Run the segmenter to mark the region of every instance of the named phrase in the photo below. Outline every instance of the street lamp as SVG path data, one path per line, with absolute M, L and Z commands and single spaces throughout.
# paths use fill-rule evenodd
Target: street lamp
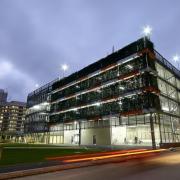
M 35 88 L 39 88 L 39 84 L 35 84 Z
M 178 70 L 180 68 L 179 65 L 180 60 L 180 56 L 177 54 L 173 56 L 173 61 L 178 64 Z
M 66 64 L 63 64 L 62 63 L 61 68 L 63 71 L 63 78 L 65 73 L 69 68 L 70 67 Z
M 152 35 L 152 30 L 153 30 L 151 26 L 147 25 L 143 27 L 143 31 L 142 34 L 146 37 L 150 38 L 151 33 Z

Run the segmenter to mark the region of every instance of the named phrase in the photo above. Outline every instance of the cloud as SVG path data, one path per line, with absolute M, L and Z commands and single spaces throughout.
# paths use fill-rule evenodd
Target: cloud
M 15 100 L 24 100 L 24 96 L 26 96 L 28 92 L 34 90 L 36 81 L 29 76 L 29 75 L 24 72 L 20 70 L 10 61 L 4 58 L 0 58 L 0 70 L 1 68 L 0 74 L 1 88 L 3 88 L 7 89 L 10 95 L 10 100 L 13 100 L 11 94 L 15 94 L 17 99 Z
M 8 62 L 3 60 L 2 62 L 0 59 L 0 65 L 1 69 L 0 74 L 0 80 L 4 78 L 5 77 L 7 76 L 5 75 L 9 75 L 13 69 L 13 68 L 12 64 Z

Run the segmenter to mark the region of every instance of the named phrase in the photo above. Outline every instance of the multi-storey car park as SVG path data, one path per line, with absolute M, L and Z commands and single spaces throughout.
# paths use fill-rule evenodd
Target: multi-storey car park
M 24 136 L 25 142 L 47 143 L 49 143 L 49 112 L 50 108 L 49 99 L 49 94 L 51 91 L 52 85 L 56 80 L 53 81 L 47 84 L 28 94 L 27 101 L 27 107 L 26 116 L 24 124 Z
M 89 145 L 152 145 L 153 147 L 168 143 L 173 143 L 180 142 L 180 72 L 154 49 L 154 45 L 149 39 L 145 37 L 121 49 L 69 76 L 59 80 L 52 85 L 51 100 L 50 127 L 50 143 Z

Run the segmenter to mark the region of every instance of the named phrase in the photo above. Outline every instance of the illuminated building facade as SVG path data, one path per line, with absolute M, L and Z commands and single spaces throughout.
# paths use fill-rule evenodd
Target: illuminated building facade
M 1 110 L 3 106 L 3 103 L 4 105 L 7 101 L 7 97 L 8 93 L 7 92 L 6 93 L 4 89 L 0 89 L 0 110 L 1 114 L 0 115 L 0 136 L 2 134 L 2 130 L 3 116 L 2 111 L 1 113 L 2 110 Z
M 180 72 L 164 58 L 154 49 L 154 45 L 149 39 L 145 37 L 134 42 L 127 46 L 67 77 L 53 83 L 50 95 L 49 134 L 49 143 L 83 145 L 145 145 L 154 147 L 164 143 L 173 143 L 180 142 Z
M 49 143 L 49 113 L 50 109 L 49 98 L 49 93 L 51 92 L 52 84 L 56 81 L 53 81 L 41 87 L 29 94 L 28 93 L 27 102 L 27 107 L 26 116 L 24 124 L 24 132 L 25 142 L 34 143 L 34 142 L 39 143 Z
M 5 102 L 0 104 L 0 139 L 4 140 L 19 141 L 23 141 L 24 125 L 25 115 L 26 107 L 26 103 L 17 101 L 13 101 L 9 102 Z

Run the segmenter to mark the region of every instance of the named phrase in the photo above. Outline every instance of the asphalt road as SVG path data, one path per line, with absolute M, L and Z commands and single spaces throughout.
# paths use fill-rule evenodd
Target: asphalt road
M 39 179 L 48 180 L 103 180 L 114 180 L 118 179 L 123 180 L 180 180 L 180 153 L 179 151 L 177 152 L 171 152 L 166 154 L 162 156 L 155 157 L 150 159 L 142 160 L 135 160 L 126 162 L 114 163 L 102 165 L 86 167 L 84 168 L 74 169 L 63 171 L 52 173 L 43 174 L 39 175 L 26 177 L 22 178 L 16 178 L 19 180 L 41 180 Z

